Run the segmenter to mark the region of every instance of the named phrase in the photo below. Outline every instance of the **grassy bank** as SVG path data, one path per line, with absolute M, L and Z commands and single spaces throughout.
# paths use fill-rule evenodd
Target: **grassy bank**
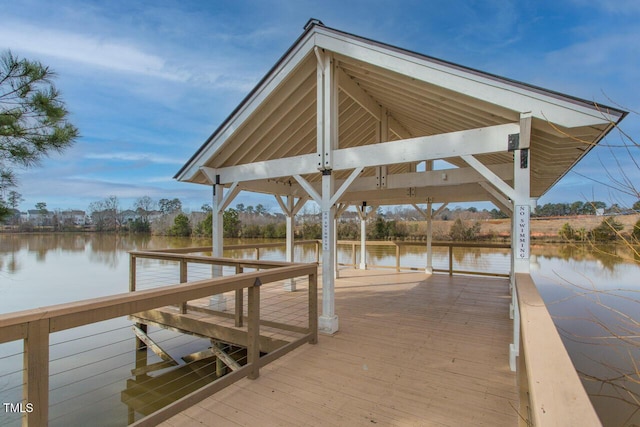
M 591 230 L 599 226 L 605 217 L 599 216 L 584 216 L 546 218 L 532 218 L 530 228 L 532 240 L 554 243 L 563 243 L 567 241 L 558 234 L 563 226 L 568 223 L 574 230 Z M 502 241 L 511 239 L 511 219 L 488 219 L 486 220 L 479 220 L 480 228 L 477 239 Z M 449 233 L 454 221 L 433 220 L 433 234 L 435 240 L 449 240 Z M 426 238 L 426 221 L 413 221 L 404 223 L 409 234 L 408 238 L 421 240 Z M 640 219 L 640 214 L 635 215 L 623 215 L 615 217 L 615 220 L 624 226 L 622 233 L 626 235 L 630 235 L 636 222 Z M 469 224 L 475 221 L 470 220 L 465 222 Z

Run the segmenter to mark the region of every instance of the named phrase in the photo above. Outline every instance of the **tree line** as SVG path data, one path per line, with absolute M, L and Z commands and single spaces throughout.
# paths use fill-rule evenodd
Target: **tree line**
M 103 232 L 153 233 L 159 235 L 186 236 L 210 236 L 212 232 L 212 207 L 205 202 L 197 212 L 190 212 L 183 209 L 182 201 L 178 198 L 162 198 L 157 201 L 148 196 L 139 197 L 129 208 L 123 207 L 117 196 L 113 195 L 89 204 L 90 229 Z M 286 237 L 285 216 L 281 213 L 273 213 L 262 204 L 250 205 L 240 203 L 224 212 L 224 237 L 245 238 L 274 238 L 281 239 Z M 419 223 L 425 219 L 414 207 L 396 206 L 385 209 L 378 208 L 376 215 L 367 225 L 367 238 L 374 240 L 397 239 L 425 239 L 426 233 Z M 455 207 L 442 209 L 433 219 L 452 222 L 448 229 L 436 230 L 436 238 L 447 240 L 476 240 L 483 237 L 488 238 L 492 236 L 481 236 L 479 221 L 508 217 L 504 213 L 496 209 L 489 210 L 485 209 Z M 593 215 L 597 212 L 607 215 L 634 213 L 640 210 L 640 200 L 629 209 L 622 209 L 616 204 L 608 206 L 602 201 L 590 202 L 576 201 L 572 203 L 548 203 L 537 207 L 532 213 L 532 217 L 557 217 L 579 215 Z M 295 238 L 316 239 L 321 237 L 320 213 L 316 205 L 309 204 L 296 217 Z M 345 211 L 339 219 L 337 226 L 338 236 L 342 239 L 358 239 L 360 234 L 359 216 L 353 211 Z M 559 233 L 562 238 L 570 240 L 607 240 L 613 237 L 603 228 L 596 230 L 574 230 L 568 223 Z M 62 231 L 72 229 L 65 224 L 54 221 L 54 230 Z M 35 206 L 38 211 L 47 213 L 46 202 L 38 202 Z M 21 200 L 22 196 L 13 190 L 12 201 Z

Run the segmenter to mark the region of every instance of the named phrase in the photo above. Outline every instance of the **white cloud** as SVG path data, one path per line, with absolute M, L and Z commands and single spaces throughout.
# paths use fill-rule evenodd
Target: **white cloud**
M 147 53 L 135 46 L 124 41 L 106 40 L 92 35 L 53 30 L 16 22 L 8 22 L 0 26 L 0 40 L 4 47 L 36 54 L 48 56 L 120 72 L 140 74 L 169 80 L 180 81 L 188 80 L 190 76 L 185 71 L 171 70 L 167 65 L 166 60 L 156 55 Z
M 175 157 L 162 156 L 154 153 L 117 152 L 111 153 L 89 153 L 84 156 L 87 159 L 98 160 L 121 161 L 129 161 L 133 162 L 144 161 L 161 164 L 172 164 L 181 165 L 184 163 L 184 159 L 179 159 Z

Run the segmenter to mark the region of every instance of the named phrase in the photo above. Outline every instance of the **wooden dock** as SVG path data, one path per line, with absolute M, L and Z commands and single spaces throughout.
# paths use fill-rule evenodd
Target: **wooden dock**
M 301 347 L 264 367 L 256 380 L 243 379 L 166 421 L 165 426 L 281 425 L 340 426 L 368 425 L 437 426 L 485 425 L 490 426 L 518 425 L 517 409 L 519 400 L 515 374 L 509 370 L 508 351 L 513 325 L 509 318 L 509 285 L 507 279 L 440 275 L 427 276 L 421 273 L 401 273 L 381 271 L 342 270 L 340 279 L 336 281 L 336 311 L 340 318 L 340 331 L 333 336 L 320 336 L 318 345 Z

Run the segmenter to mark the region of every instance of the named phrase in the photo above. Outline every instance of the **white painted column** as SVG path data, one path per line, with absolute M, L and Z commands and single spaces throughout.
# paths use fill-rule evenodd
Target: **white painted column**
M 433 237 L 432 236 L 432 199 L 430 196 L 427 200 L 427 207 L 425 213 L 425 217 L 427 221 L 427 261 L 425 271 L 426 274 L 433 274 L 433 264 L 432 241 Z M 425 171 L 433 171 L 433 160 L 426 160 L 425 163 Z
M 316 47 L 314 51 L 318 60 L 317 69 L 317 100 L 316 107 L 317 125 L 316 132 L 318 163 L 318 168 L 322 174 L 322 193 L 320 197 L 320 201 L 322 216 L 322 312 L 318 322 L 318 328 L 321 333 L 331 334 L 338 331 L 338 318 L 335 313 L 335 257 L 334 253 L 335 249 L 335 200 L 333 200 L 335 179 L 332 174 L 333 162 L 333 151 L 338 148 L 338 88 L 335 61 L 330 53 Z M 296 180 L 303 181 L 296 176 Z
M 332 249 L 334 256 L 334 279 L 339 278 L 339 273 L 338 252 L 338 245 L 337 247 L 338 234 L 337 230 L 338 226 L 338 215 L 334 211 L 334 217 L 333 240 L 333 249 Z
M 520 130 L 518 147 L 514 152 L 514 193 L 512 221 L 512 251 L 513 267 L 511 279 L 512 283 L 512 307 L 511 311 L 513 315 L 513 341 L 510 345 L 510 367 L 512 371 L 516 371 L 516 358 L 519 354 L 520 334 L 520 318 L 515 277 L 515 273 L 530 273 L 530 213 L 531 207 L 530 184 L 530 151 L 531 113 L 522 113 L 520 120 Z
M 338 318 L 335 313 L 335 283 L 334 279 L 335 265 L 334 267 L 335 257 L 333 251 L 335 243 L 335 236 L 334 232 L 335 224 L 335 208 L 331 202 L 331 197 L 334 191 L 334 177 L 330 170 L 324 170 L 322 177 L 322 201 L 321 205 L 322 217 L 322 314 L 319 318 L 319 330 L 324 333 L 332 334 L 338 331 Z
M 367 270 L 367 260 L 366 237 L 366 222 L 367 218 L 366 209 L 366 204 L 363 203 L 363 205 L 357 208 L 360 221 L 360 235 L 361 233 L 360 242 L 360 249 L 361 253 L 359 269 L 363 270 Z
M 219 257 L 223 257 L 223 203 L 223 186 L 219 184 L 213 184 L 212 223 L 212 255 L 214 258 Z M 224 295 L 215 295 L 210 298 L 210 305 L 213 310 L 224 311 L 226 310 L 226 300 Z M 222 266 L 212 266 L 212 277 L 219 277 L 223 275 Z
M 432 242 L 432 203 L 430 200 L 427 204 L 426 212 L 427 228 L 427 263 L 425 271 L 426 274 L 433 274 L 433 265 Z
M 286 199 L 286 205 L 287 211 L 285 212 L 286 218 L 286 241 L 285 258 L 287 262 L 294 262 L 294 222 L 295 218 L 294 209 L 294 196 L 288 195 Z M 283 290 L 292 292 L 296 290 L 296 285 L 295 278 L 292 278 L 285 281 Z

